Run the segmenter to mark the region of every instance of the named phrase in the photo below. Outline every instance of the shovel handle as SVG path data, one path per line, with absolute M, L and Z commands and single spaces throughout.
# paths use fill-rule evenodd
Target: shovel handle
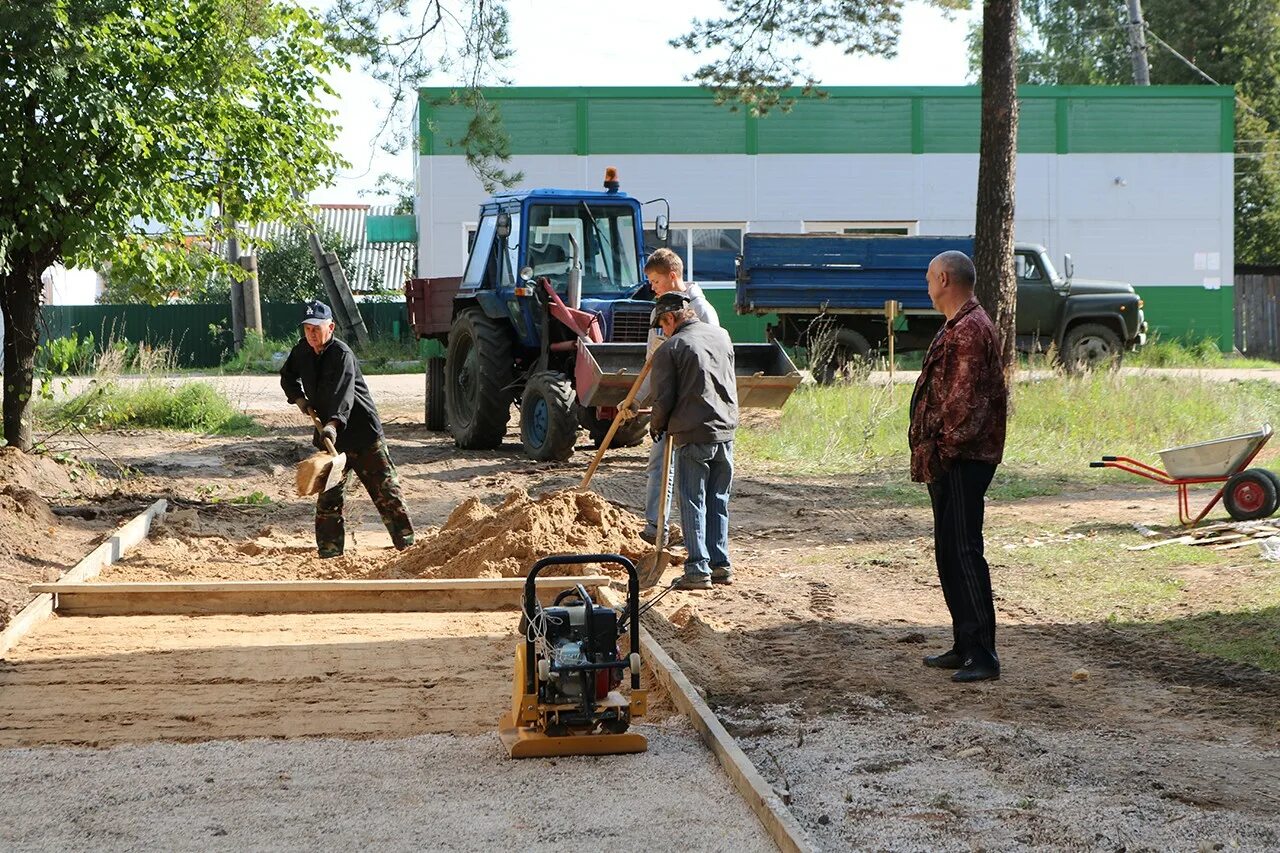
M 321 433 L 321 438 L 326 450 L 332 455 L 337 456 L 337 452 L 333 444 L 323 433 L 323 425 L 313 410 L 310 410 L 310 417 L 317 431 Z
M 643 382 L 651 370 L 653 359 L 651 354 L 646 360 L 631 387 L 627 395 L 619 405 L 618 410 L 578 489 L 582 492 L 586 490 L 604 455 L 621 425 L 623 412 L 631 406 L 635 399 Z

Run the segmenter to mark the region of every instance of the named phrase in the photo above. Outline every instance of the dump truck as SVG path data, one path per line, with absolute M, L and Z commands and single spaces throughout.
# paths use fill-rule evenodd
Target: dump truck
M 521 442 L 528 457 L 541 461 L 569 459 L 584 427 L 598 447 L 645 362 L 653 301 L 643 273 L 644 253 L 642 204 L 621 191 L 615 170 L 607 172 L 603 191 L 536 189 L 502 193 L 483 202 L 469 256 L 461 277 L 415 278 L 406 283 L 407 308 L 416 335 L 440 342 L 445 353 L 427 360 L 424 413 L 428 429 L 449 431 L 460 449 L 491 449 L 502 444 L 514 403 L 519 413 Z M 801 376 L 778 344 L 736 344 L 740 406 L 781 406 Z M 622 423 L 610 446 L 633 446 L 643 441 L 649 418 L 645 414 Z M 667 215 L 654 219 L 659 240 L 666 240 Z
M 973 238 L 940 236 L 873 236 L 747 233 L 738 267 L 735 305 L 738 313 L 778 316 L 768 330 L 771 337 L 787 345 L 809 347 L 812 372 L 819 381 L 831 381 L 884 351 L 889 337 L 889 324 L 893 321 L 895 351 L 925 350 L 944 321 L 928 297 L 925 273 L 933 256 L 952 249 L 973 256 Z M 1058 274 L 1044 246 L 1021 242 L 1014 247 L 1017 284 L 1016 345 L 1021 352 L 1055 352 L 1062 367 L 1072 372 L 1119 364 L 1125 352 L 1145 344 L 1147 328 L 1142 301 L 1129 283 L 1074 278 L 1070 256 L 1066 256 L 1065 275 Z

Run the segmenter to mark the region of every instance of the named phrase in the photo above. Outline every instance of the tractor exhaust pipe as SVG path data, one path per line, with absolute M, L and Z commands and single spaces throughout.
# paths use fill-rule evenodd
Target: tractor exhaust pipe
M 582 268 L 579 245 L 575 237 L 571 234 L 568 235 L 571 247 L 571 255 L 567 286 L 567 297 L 566 302 L 569 308 L 580 309 L 581 301 L 581 272 Z

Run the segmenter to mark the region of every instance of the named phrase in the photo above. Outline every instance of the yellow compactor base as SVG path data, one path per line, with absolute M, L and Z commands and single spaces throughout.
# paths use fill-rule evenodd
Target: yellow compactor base
M 531 727 L 516 727 L 509 712 L 503 716 L 499 725 L 499 736 L 511 758 L 558 757 L 581 755 L 601 755 L 647 752 L 647 739 L 642 735 L 631 732 L 616 734 L 596 734 L 549 736 Z

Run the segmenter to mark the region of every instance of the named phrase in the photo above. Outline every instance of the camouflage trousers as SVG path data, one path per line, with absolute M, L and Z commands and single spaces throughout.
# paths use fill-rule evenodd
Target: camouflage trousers
M 348 452 L 346 468 L 340 484 L 321 493 L 317 501 L 315 521 L 315 533 L 320 559 L 341 556 L 345 543 L 345 527 L 343 511 L 345 493 L 354 473 L 365 487 L 391 536 L 396 549 L 403 550 L 414 543 L 414 533 L 404 502 L 396 470 L 390 458 L 385 440 L 379 439 L 376 443 L 358 452 Z

